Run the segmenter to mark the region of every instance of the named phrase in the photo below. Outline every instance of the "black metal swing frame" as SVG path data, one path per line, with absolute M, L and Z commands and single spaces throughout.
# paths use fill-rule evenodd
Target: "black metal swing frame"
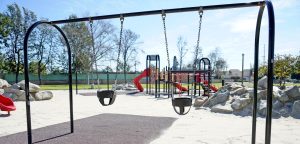
M 270 0 L 265 0 L 267 1 L 262 1 L 246 3 L 242 3 L 226 4 L 216 5 L 202 6 L 181 8 L 167 9 L 163 10 L 165 14 L 196 11 L 199 11 L 199 7 L 204 11 L 210 10 L 227 9 L 249 7 L 259 7 L 259 10 L 257 18 L 256 27 L 254 49 L 254 97 L 253 108 L 252 131 L 252 144 L 255 144 L 256 134 L 257 93 L 258 69 L 258 64 L 259 42 L 261 23 L 265 6 L 268 12 L 268 71 L 267 75 L 268 77 L 267 84 L 267 115 L 266 119 L 265 140 L 265 144 L 271 144 L 271 133 L 272 111 L 273 70 L 274 60 L 274 54 L 275 32 L 275 21 L 273 5 Z M 30 26 L 26 33 L 24 40 L 24 71 L 25 83 L 26 105 L 27 129 L 28 143 L 31 144 L 32 142 L 32 137 L 31 116 L 29 96 L 29 81 L 28 58 L 28 42 L 29 36 L 34 29 L 39 25 L 44 24 L 50 25 L 57 29 L 62 36 L 66 43 L 67 48 L 68 60 L 69 97 L 70 111 L 70 132 L 73 133 L 74 131 L 73 104 L 72 80 L 71 57 L 71 51 L 69 43 L 67 38 L 63 31 L 56 25 L 66 23 L 86 21 L 95 20 L 102 20 L 107 19 L 120 18 L 120 16 L 126 17 L 130 17 L 151 15 L 162 14 L 162 10 L 153 10 L 151 11 L 145 11 L 128 13 L 107 15 L 69 19 L 53 21 L 40 21 L 36 22 Z

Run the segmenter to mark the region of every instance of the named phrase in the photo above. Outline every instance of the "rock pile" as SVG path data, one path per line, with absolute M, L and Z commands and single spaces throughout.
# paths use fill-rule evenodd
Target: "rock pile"
M 1 94 L 12 99 L 14 101 L 24 101 L 26 100 L 25 93 L 25 81 L 23 80 L 18 83 L 16 83 L 12 85 L 8 84 L 6 80 L 0 79 L 0 94 Z M 30 101 L 34 101 L 34 100 L 38 101 L 43 100 L 48 100 L 52 98 L 53 97 L 53 93 L 50 91 L 40 91 L 40 87 L 38 85 L 31 83 L 29 83 L 29 88 L 30 98 L 29 96 Z
M 216 93 L 209 98 L 202 97 L 195 100 L 194 107 L 208 107 L 212 112 L 221 113 L 231 114 L 243 116 L 252 116 L 253 100 L 253 88 L 247 88 L 235 83 L 229 83 L 224 86 Z M 282 90 L 275 86 L 273 86 L 273 95 L 272 93 L 273 101 L 273 107 L 272 114 L 273 118 L 287 117 L 291 116 L 295 118 L 300 118 L 300 87 L 296 86 L 287 87 L 286 89 Z M 258 90 L 257 95 L 258 99 L 257 108 L 258 116 L 262 117 L 266 117 L 267 99 L 267 77 L 264 77 L 258 81 Z
M 131 83 L 128 83 L 124 84 L 115 84 L 117 85 L 113 84 L 112 86 L 112 89 L 119 90 L 136 90 L 136 87 Z

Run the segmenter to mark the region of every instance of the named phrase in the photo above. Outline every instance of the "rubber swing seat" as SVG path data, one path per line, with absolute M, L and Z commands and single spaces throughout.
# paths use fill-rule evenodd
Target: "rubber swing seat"
M 113 90 L 98 90 L 97 92 L 97 96 L 98 98 L 100 103 L 104 106 L 108 106 L 113 104 L 116 98 L 116 92 Z M 109 99 L 109 103 L 106 104 L 104 100 L 105 99 Z
M 172 99 L 172 105 L 174 109 L 175 112 L 180 115 L 184 115 L 188 113 L 189 112 L 192 105 L 192 98 L 188 97 L 180 97 Z M 189 106 L 188 111 L 185 112 L 185 108 Z M 176 107 L 179 107 L 179 113 L 176 108 Z

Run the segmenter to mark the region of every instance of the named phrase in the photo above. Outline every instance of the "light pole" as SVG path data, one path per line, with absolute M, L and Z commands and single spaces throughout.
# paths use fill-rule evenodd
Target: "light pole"
M 242 77 L 241 75 L 242 79 L 242 84 L 243 86 L 244 74 L 244 53 L 242 53 Z

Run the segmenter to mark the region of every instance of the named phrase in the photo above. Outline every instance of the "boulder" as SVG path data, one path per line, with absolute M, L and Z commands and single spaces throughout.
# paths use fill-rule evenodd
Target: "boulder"
M 284 117 L 289 117 L 292 110 L 290 110 L 292 109 L 287 106 L 285 106 L 283 107 L 279 110 L 280 115 Z
M 113 84 L 112 87 L 113 90 L 122 90 L 126 87 L 124 86 L 120 84 L 121 85 L 116 84 L 118 85 Z
M 233 110 L 230 105 L 226 104 L 224 105 L 218 104 L 216 105 L 211 108 L 211 112 L 219 113 L 230 114 L 234 111 Z
M 20 95 L 17 95 L 17 99 L 15 100 L 20 101 L 26 101 L 25 92 L 24 90 L 20 90 Z M 34 101 L 35 99 L 34 98 L 30 93 L 29 95 L 29 99 L 30 101 Z
M 231 83 L 228 88 L 228 90 L 233 91 L 237 90 L 238 89 L 244 87 L 236 83 Z
M 273 118 L 277 119 L 281 117 L 281 115 L 279 111 L 273 110 L 272 111 L 272 118 Z
M 258 90 L 257 95 L 258 100 L 259 99 L 266 100 L 267 96 L 267 90 Z
M 15 89 L 11 86 L 12 87 L 6 87 L 5 86 L 4 91 L 8 93 L 13 93 L 19 95 L 20 93 L 20 89 Z
M 11 86 L 12 89 L 16 89 L 21 90 L 21 88 L 19 84 L 16 83 Z
M 245 107 L 239 110 L 234 110 L 233 114 L 235 115 L 244 116 L 248 116 L 252 115 L 252 105 L 250 104 Z
M 231 95 L 241 95 L 246 93 L 249 91 L 244 87 L 240 87 L 242 88 L 239 88 L 235 90 L 230 92 Z
M 280 93 L 282 93 L 282 92 L 277 86 L 273 86 L 273 95 L 276 100 L 279 96 L 280 98 Z
M 0 89 L 0 94 L 3 94 L 5 92 L 4 89 Z
M 199 97 L 201 98 L 196 98 L 194 102 L 194 107 L 202 107 L 204 103 L 208 100 L 208 97 Z
M 254 89 L 252 88 L 248 88 L 247 90 L 247 94 L 248 93 L 250 98 L 253 98 L 254 94 Z
M 263 117 L 266 117 L 267 113 L 267 104 L 266 100 L 261 100 L 259 105 L 258 114 Z M 277 119 L 281 117 L 281 115 L 279 111 L 273 110 L 272 111 L 272 118 L 273 118 Z
M 258 87 L 262 88 L 263 89 L 267 89 L 267 76 L 266 76 L 262 77 L 262 78 L 258 80 Z
M 235 97 L 234 101 L 231 105 L 232 109 L 237 110 L 239 110 L 245 107 L 251 103 L 251 99 L 249 98 L 243 98 Z
M 42 100 L 48 100 L 52 98 L 53 98 L 53 93 L 50 91 L 41 91 L 39 92 L 38 92 L 32 96 L 36 99 L 35 100 L 39 101 Z
M 9 87 L 10 87 L 10 85 L 6 80 L 2 79 L 0 79 L 0 88 Z
M 12 86 L 9 86 L 11 87 L 4 87 L 4 91 L 3 95 L 5 95 L 5 96 L 10 98 L 14 101 L 18 99 L 18 95 L 21 95 L 22 94 L 20 90 L 18 89 L 13 89 L 16 87 Z
M 29 92 L 39 92 L 40 88 L 38 85 L 34 84 L 29 82 Z M 25 90 L 25 80 L 23 80 L 18 83 L 18 85 L 22 88 L 20 89 Z
M 267 90 L 265 89 L 263 90 L 258 90 L 257 93 L 257 99 L 260 100 L 260 99 L 265 100 L 267 99 Z M 248 91 L 250 98 L 252 98 L 253 100 L 254 95 L 254 91 Z M 273 93 L 273 98 L 275 95 L 273 91 Z
M 17 95 L 14 93 L 6 92 L 5 91 L 2 95 L 6 97 L 10 98 L 14 101 L 17 100 Z
M 300 100 L 298 100 L 294 102 L 292 109 L 291 116 L 295 118 L 300 119 Z
M 296 100 L 300 100 L 300 91 L 298 86 L 293 86 L 288 88 L 283 92 L 286 93 L 287 96 L 291 99 Z
M 276 109 L 277 110 L 283 107 L 285 105 L 283 103 L 278 100 L 275 100 L 273 103 L 273 109 Z
M 278 95 L 276 95 L 276 98 L 283 103 L 285 103 L 289 101 L 289 97 L 288 96 L 285 92 L 281 91 L 280 92 L 279 90 Z
M 216 93 L 207 100 L 208 101 L 204 103 L 203 106 L 206 107 L 211 107 L 217 104 L 223 103 L 227 101 L 229 96 L 229 91 L 225 91 L 227 92 L 220 93 Z
M 266 116 L 266 112 L 267 102 L 266 100 L 260 100 L 258 106 L 258 114 L 263 115 L 261 116 Z

